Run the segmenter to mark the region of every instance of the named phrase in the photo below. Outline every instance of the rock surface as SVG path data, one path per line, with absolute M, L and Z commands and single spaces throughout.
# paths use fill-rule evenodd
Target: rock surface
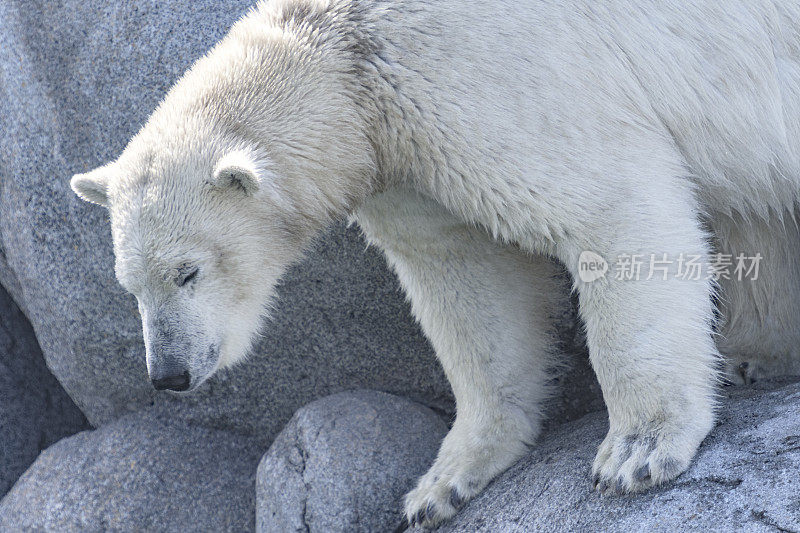
M 257 481 L 257 531 L 261 533 L 295 531 L 324 532 L 393 531 L 402 522 L 402 497 L 433 462 L 440 442 L 448 430 L 442 418 L 430 409 L 406 399 L 375 391 L 356 391 L 338 394 L 318 400 L 299 410 L 278 436 L 259 465 Z
M 16 480 L 36 458 L 41 450 L 62 438 L 87 428 L 88 424 L 81 413 L 48 370 L 29 323 L 7 293 L 0 286 L 0 498 L 8 491 Z
M 46 451 L 0 505 L 0 522 L 9 528 L 36 527 L 104 529 L 106 524 L 142 529 L 170 527 L 164 509 L 189 520 L 204 513 L 224 530 L 222 511 L 230 507 L 232 529 L 249 529 L 241 508 L 218 493 L 190 492 L 191 482 L 208 482 L 203 472 L 187 473 L 182 462 L 220 472 L 209 454 L 245 435 L 264 451 L 295 410 L 315 399 L 344 390 L 367 388 L 401 394 L 447 415 L 454 410 L 449 385 L 410 312 L 397 283 L 376 249 L 367 249 L 357 230 L 339 223 L 312 249 L 306 262 L 289 272 L 281 285 L 279 305 L 247 363 L 219 375 L 190 397 L 154 392 L 147 378 L 140 322 L 134 298 L 124 292 L 115 280 L 108 217 L 104 209 L 81 202 L 69 189 L 69 177 L 115 158 L 175 80 L 255 2 L 251 0 L 90 3 L 74 0 L 59 2 L 9 0 L 0 2 L 0 200 L 0 282 L 29 319 L 48 366 L 93 425 L 100 429 L 63 441 Z M 41 402 L 27 391 L 26 396 L 5 401 L 2 460 L 19 466 L 3 467 L 0 489 L 10 484 L 43 446 L 72 431 L 49 423 L 50 432 L 43 437 L 37 420 Z M 550 407 L 559 416 L 574 417 L 597 407 L 596 387 L 583 357 L 564 383 L 594 392 Z M 193 450 L 189 437 L 214 438 L 199 453 L 207 466 L 180 454 L 179 442 Z M 188 501 L 183 489 L 213 510 L 175 510 Z M 172 424 L 157 430 L 153 413 L 188 430 L 185 439 Z M 396 463 L 397 472 L 386 472 L 388 481 L 414 477 Z M 128 444 L 134 441 L 149 452 L 138 454 Z M 231 469 L 244 475 L 245 467 L 236 463 Z M 239 498 L 252 510 L 252 496 Z M 104 460 L 90 455 L 99 451 L 109 456 Z M 142 470 L 131 467 L 131 456 Z
M 154 402 L 194 406 L 189 413 L 195 422 L 259 435 L 265 447 L 297 408 L 319 397 L 354 388 L 377 389 L 406 396 L 435 408 L 453 411 L 450 389 L 395 280 L 375 248 L 367 249 L 357 230 L 339 224 L 321 239 L 306 261 L 289 272 L 281 286 L 279 304 L 248 362 L 215 378 L 194 395 L 179 398 L 154 391 L 147 379 L 140 323 L 134 298 L 124 292 L 115 280 L 108 217 L 104 209 L 80 201 L 69 189 L 69 177 L 115 158 L 169 88 L 194 59 L 202 55 L 251 4 L 251 0 L 90 3 L 74 0 L 59 2 L 9 0 L 0 3 L 0 149 L 0 280 L 30 319 L 50 368 L 93 425 L 99 426 Z M 572 404 L 553 407 L 573 417 L 597 406 L 595 395 L 571 397 Z M 569 383 L 594 383 L 584 359 Z
M 0 503 L 0 531 L 32 530 L 37 531 L 250 531 L 254 529 L 255 506 L 254 482 L 257 465 L 263 450 L 254 439 L 224 431 L 204 429 L 173 418 L 162 409 L 157 408 L 124 417 L 97 430 L 83 432 L 59 442 L 45 451 Z
M 800 530 L 800 384 L 783 382 L 759 383 L 753 388 L 725 388 L 719 424 L 702 446 L 691 468 L 674 482 L 640 495 L 627 497 L 602 497 L 591 491 L 589 472 L 595 452 L 608 427 L 604 413 L 591 414 L 578 421 L 565 424 L 545 435 L 530 455 L 500 477 L 440 530 L 446 532 L 507 531 L 633 531 L 649 532 L 710 531 L 720 532 L 741 531 L 768 532 Z
M 335 227 L 309 255 L 308 260 L 288 274 L 280 290 L 280 305 L 247 363 L 216 378 L 194 395 L 180 398 L 154 392 L 147 378 L 140 323 L 134 298 L 123 291 L 114 278 L 109 222 L 105 210 L 82 202 L 68 189 L 71 175 L 115 158 L 175 80 L 226 32 L 227 28 L 253 4 L 251 0 L 95 3 L 75 0 L 59 2 L 9 0 L 0 2 L 0 192 L 0 283 L 5 286 L 30 318 L 50 368 L 95 427 L 154 402 L 193 407 L 187 412 L 193 421 L 257 435 L 265 447 L 297 408 L 316 398 L 347 389 L 364 387 L 400 393 L 441 409 L 452 405 L 448 384 L 412 317 L 395 280 L 376 249 L 367 249 L 356 228 Z
M 0 529 L 103 530 L 107 529 L 178 530 L 193 526 L 216 530 L 249 530 L 255 526 L 255 467 L 262 452 L 295 410 L 316 398 L 362 386 L 402 394 L 447 414 L 453 412 L 449 388 L 396 283 L 376 250 L 367 250 L 356 229 L 337 225 L 282 283 L 280 304 L 248 363 L 217 377 L 192 397 L 155 394 L 147 381 L 136 302 L 115 283 L 107 215 L 103 209 L 80 202 L 67 187 L 70 176 L 115 158 L 171 85 L 254 2 L 250 0 L 93 3 L 75 0 L 59 2 L 8 0 L 0 2 L 0 248 L 0 282 L 30 319 L 48 366 L 97 429 L 61 441 L 46 450 L 0 504 Z M 774 391 L 730 388 L 719 426 L 704 445 L 694 465 L 677 482 L 633 498 L 602 498 L 589 491 L 588 470 L 606 426 L 604 414 L 591 415 L 548 431 L 533 453 L 505 474 L 443 529 L 452 531 L 617 530 L 800 530 L 798 470 L 800 466 L 800 385 L 794 383 Z M 266 531 L 268 519 L 291 525 L 327 527 L 394 524 L 402 494 L 425 469 L 445 428 L 436 414 L 408 401 L 375 393 L 336 395 L 301 410 L 274 445 L 261 470 L 259 517 Z M 0 495 L 42 448 L 86 424 L 41 363 L 31 331 L 4 291 L 0 295 Z M 578 355 L 573 371 L 560 380 L 569 402 L 552 402 L 550 427 L 599 407 L 599 393 L 584 357 Z

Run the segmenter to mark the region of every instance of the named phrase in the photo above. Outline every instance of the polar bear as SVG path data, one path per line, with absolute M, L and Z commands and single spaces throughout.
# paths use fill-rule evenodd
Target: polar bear
M 405 499 L 408 521 L 430 527 L 448 518 L 525 453 L 538 434 L 550 367 L 558 358 L 551 317 L 569 291 L 559 282 L 557 261 L 572 274 L 591 359 L 608 408 L 609 430 L 592 466 L 595 489 L 605 493 L 633 493 L 672 479 L 684 471 L 714 422 L 715 386 L 724 373 L 718 349 L 727 356 L 728 377 L 739 380 L 800 371 L 800 266 L 800 232 L 795 214 L 800 174 L 800 3 L 763 0 L 658 2 L 566 0 L 560 2 L 381 0 L 275 0 L 259 4 L 177 83 L 116 161 L 71 180 L 78 196 L 109 208 L 118 280 L 140 303 L 149 374 L 156 388 L 186 391 L 244 357 L 282 273 L 332 221 L 350 216 L 387 255 L 450 381 L 457 401 L 457 417 L 431 469 Z M 743 279 L 710 271 L 714 254 L 741 257 L 763 257 L 758 275 Z M 621 257 L 659 258 L 660 272 L 633 276 L 613 270 Z M 684 255 L 696 258 L 705 269 L 696 276 L 681 276 Z

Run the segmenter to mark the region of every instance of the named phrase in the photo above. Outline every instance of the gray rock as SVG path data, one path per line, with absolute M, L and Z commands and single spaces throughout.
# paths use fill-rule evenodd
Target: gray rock
M 439 444 L 448 429 L 441 417 L 426 407 L 406 399 L 375 391 L 357 391 L 338 394 L 318 400 L 299 410 L 279 435 L 259 465 L 257 481 L 257 531 L 264 533 L 296 531 L 321 532 L 392 531 L 402 522 L 402 497 L 433 462 Z
M 50 368 L 98 430 L 63 441 L 46 451 L 0 505 L 0 526 L 102 529 L 116 527 L 169 529 L 204 520 L 220 528 L 252 528 L 252 478 L 258 447 L 265 447 L 299 406 L 335 392 L 360 386 L 400 393 L 446 413 L 453 412 L 449 386 L 413 320 L 396 282 L 375 250 L 367 250 L 356 229 L 337 225 L 283 282 L 280 305 L 248 362 L 216 378 L 193 396 L 156 395 L 147 381 L 136 302 L 115 283 L 106 211 L 81 202 L 68 190 L 69 177 L 116 157 L 169 87 L 252 4 L 252 0 L 89 3 L 76 0 L 57 2 L 6 0 L 0 3 L 0 230 L 0 281 L 29 318 Z M 588 491 L 588 468 L 606 427 L 603 415 L 592 415 L 547 433 L 538 449 L 501 478 L 447 526 L 450 530 L 543 529 L 663 529 L 798 528 L 797 482 L 798 385 L 775 392 L 730 391 L 722 423 L 703 448 L 697 462 L 677 483 L 635 498 L 601 499 Z M 47 372 L 14 366 L 31 362 L 16 355 L 36 353 L 16 344 L 29 337 L 12 328 L 0 342 L 0 361 L 7 365 L 0 375 L 1 425 L 0 490 L 39 449 L 82 424 L 61 392 L 42 397 L 31 382 L 53 392 Z M 575 370 L 561 379 L 571 401 L 550 405 L 553 423 L 577 417 L 600 406 L 597 385 L 580 353 Z M 380 406 L 380 419 L 392 420 L 388 403 Z M 322 485 L 317 495 L 333 494 L 333 485 Z M 360 413 L 348 422 L 363 431 Z M 38 382 L 15 380 L 21 375 L 42 377 Z M 340 509 L 348 509 L 346 499 L 333 499 Z M 401 407 L 395 416 L 407 416 L 409 407 Z
M 68 188 L 69 177 L 115 158 L 169 88 L 195 58 L 203 54 L 251 4 L 252 0 L 135 2 L 100 3 L 71 0 L 57 3 L 8 0 L 0 3 L 0 183 L 0 280 L 30 319 L 50 368 L 93 425 L 98 426 L 155 402 L 193 407 L 188 412 L 194 422 L 258 435 L 266 446 L 296 409 L 318 397 L 353 388 L 371 388 L 401 394 L 435 408 L 452 411 L 451 391 L 429 346 L 413 320 L 396 281 L 376 249 L 367 249 L 356 228 L 334 227 L 300 265 L 285 276 L 278 308 L 248 362 L 217 377 L 194 395 L 180 398 L 153 391 L 147 379 L 140 323 L 134 298 L 120 289 L 114 277 L 109 224 L 104 209 L 81 202 Z M 576 416 L 597 407 L 595 394 L 573 397 L 571 405 L 553 407 L 559 418 Z M 569 384 L 594 383 L 585 361 L 565 383 Z
M 162 410 L 155 409 L 130 415 L 94 431 L 87 431 L 60 441 L 43 453 L 0 503 L 0 531 L 32 530 L 37 531 L 251 531 L 254 527 L 255 505 L 254 479 L 258 461 L 264 450 L 253 439 L 224 431 L 211 430 L 174 420 Z
M 0 279 L 30 318 L 50 368 L 95 427 L 154 402 L 192 408 L 185 412 L 194 421 L 258 435 L 265 447 L 295 410 L 313 399 L 346 389 L 364 387 L 396 392 L 439 408 L 452 408 L 449 386 L 412 317 L 395 279 L 376 250 L 367 248 L 355 229 L 337 225 L 310 254 L 308 260 L 288 274 L 280 290 L 280 305 L 248 362 L 214 379 L 194 395 L 180 398 L 154 392 L 147 378 L 140 324 L 134 299 L 119 287 L 114 277 L 109 223 L 105 210 L 80 201 L 68 188 L 69 177 L 116 157 L 168 89 L 194 59 L 202 55 L 253 2 L 249 0 L 96 3 L 74 0 L 56 3 L 7 0 L 0 3 L 0 193 Z
M 65 436 L 73 434 L 88 427 L 86 420 L 46 367 L 44 360 L 29 323 L 7 293 L 0 286 L 0 498 L 8 491 L 17 479 L 37 457 L 40 451 Z
M 800 383 L 762 383 L 753 388 L 725 388 L 719 424 L 702 446 L 692 467 L 674 482 L 637 496 L 621 497 L 601 497 L 591 490 L 589 475 L 592 460 L 607 428 L 606 416 L 601 413 L 592 414 L 547 433 L 529 456 L 505 473 L 440 530 L 445 532 L 506 531 L 661 531 L 665 532 L 688 531 L 800 531 Z

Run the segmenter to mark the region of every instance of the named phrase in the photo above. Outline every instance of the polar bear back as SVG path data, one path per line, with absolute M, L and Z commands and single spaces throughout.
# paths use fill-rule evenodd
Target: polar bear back
M 396 87 L 408 87 L 420 120 L 441 125 L 428 141 L 445 152 L 471 155 L 453 163 L 461 176 L 494 174 L 500 182 L 526 179 L 525 175 L 537 174 L 537 186 L 546 194 L 548 186 L 539 176 L 558 176 L 561 181 L 575 174 L 584 183 L 589 172 L 596 180 L 605 160 L 624 160 L 631 151 L 650 149 L 637 145 L 644 132 L 671 139 L 688 164 L 687 173 L 701 185 L 704 201 L 719 209 L 763 209 L 785 205 L 786 198 L 795 198 L 800 174 L 800 158 L 796 139 L 800 138 L 800 6 L 797 2 L 692 0 L 677 2 L 656 2 L 571 0 L 564 2 L 404 2 L 387 7 L 375 24 L 389 37 L 381 54 L 391 65 Z M 389 31 L 399 23 L 412 31 Z M 438 183 L 440 191 L 450 184 Z

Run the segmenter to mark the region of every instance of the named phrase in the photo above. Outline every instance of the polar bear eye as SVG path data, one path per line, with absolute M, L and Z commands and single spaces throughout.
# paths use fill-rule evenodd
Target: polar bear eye
M 199 269 L 198 267 L 188 267 L 181 270 L 176 282 L 179 287 L 182 287 L 193 281 L 197 276 Z

